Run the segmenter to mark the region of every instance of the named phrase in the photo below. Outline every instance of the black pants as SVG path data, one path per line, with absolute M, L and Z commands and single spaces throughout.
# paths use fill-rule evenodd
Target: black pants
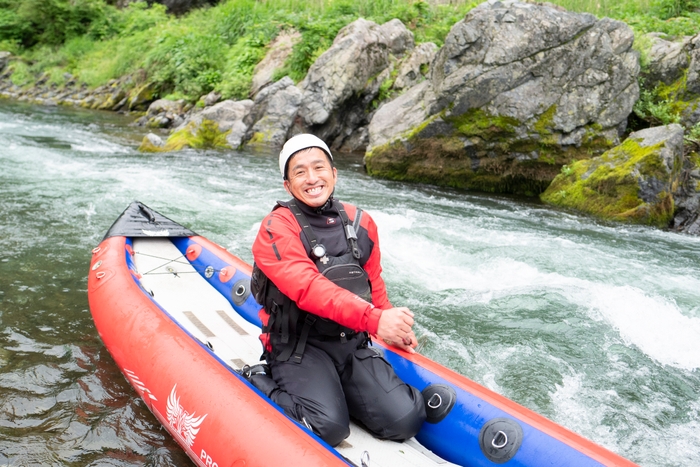
M 269 361 L 271 373 L 280 390 L 271 393 L 271 399 L 283 408 L 288 415 L 311 426 L 314 432 L 330 445 L 335 446 L 348 436 L 350 417 L 356 419 L 379 439 L 403 440 L 414 436 L 419 430 L 426 417 L 423 398 L 418 390 L 404 383 L 398 378 L 393 369 L 375 350 L 367 347 L 365 334 L 361 333 L 343 343 L 340 339 L 326 340 L 309 337 L 300 363 Z

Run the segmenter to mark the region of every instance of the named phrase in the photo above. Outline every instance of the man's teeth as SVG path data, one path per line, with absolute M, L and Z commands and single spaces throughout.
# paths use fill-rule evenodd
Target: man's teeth
M 307 190 L 307 193 L 311 194 L 315 194 L 321 191 L 323 187 L 314 187 Z

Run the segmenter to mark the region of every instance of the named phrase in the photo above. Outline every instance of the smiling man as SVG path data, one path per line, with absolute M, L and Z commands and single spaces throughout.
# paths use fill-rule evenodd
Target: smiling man
M 293 197 L 288 202 L 280 201 L 263 221 L 253 246 L 254 264 L 252 288 L 257 300 L 262 304 L 261 317 L 263 324 L 261 339 L 268 365 L 258 365 L 243 372 L 251 382 L 286 411 L 288 415 L 303 423 L 334 447 L 349 435 L 349 418 L 355 418 L 376 436 L 383 439 L 404 440 L 415 435 L 425 419 L 424 401 L 419 391 L 401 381 L 387 362 L 371 346 L 369 334 L 376 335 L 389 344 L 411 353 L 418 343 L 412 328 L 414 323 L 413 314 L 408 308 L 392 306 L 388 299 L 385 285 L 381 277 L 380 252 L 376 225 L 367 213 L 333 197 L 337 173 L 330 150 L 322 140 L 310 134 L 300 134 L 287 141 L 278 157 L 285 190 Z

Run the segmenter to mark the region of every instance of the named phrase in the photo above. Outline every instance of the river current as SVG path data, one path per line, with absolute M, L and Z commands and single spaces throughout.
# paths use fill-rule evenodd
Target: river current
M 363 172 L 361 157 L 338 155 L 337 197 L 365 208 L 379 224 L 385 278 L 392 303 L 409 307 L 416 313 L 419 351 L 446 366 L 645 467 L 700 466 L 700 239 L 644 227 L 610 224 L 543 206 L 535 200 L 508 198 L 372 179 Z M 128 385 L 99 339 L 87 306 L 86 283 L 91 252 L 114 220 L 132 200 L 137 200 L 229 249 L 247 262 L 253 261 L 250 249 L 260 221 L 278 199 L 286 199 L 274 152 L 190 151 L 151 155 L 135 150 L 144 131 L 128 126 L 130 119 L 115 114 L 33 106 L 0 101 L 0 466 L 186 466 L 193 465 Z

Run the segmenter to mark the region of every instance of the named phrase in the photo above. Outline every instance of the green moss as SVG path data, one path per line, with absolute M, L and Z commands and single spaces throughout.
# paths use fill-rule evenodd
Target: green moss
M 488 192 L 523 194 L 529 196 L 537 196 L 545 190 L 564 165 L 580 159 L 586 159 L 609 148 L 613 144 L 594 131 L 595 125 L 590 126 L 591 137 L 580 147 L 561 147 L 551 128 L 557 106 L 551 106 L 533 123 L 538 133 L 530 138 L 517 139 L 516 128 L 522 124 L 515 118 L 490 115 L 482 109 L 473 109 L 461 116 L 446 116 L 447 110 L 430 118 L 403 134 L 395 141 L 372 149 L 365 157 L 365 165 L 370 175 L 391 179 L 448 186 Z M 516 158 L 513 154 L 536 155 L 535 158 Z
M 497 115 L 493 115 L 480 108 L 475 108 L 469 110 L 463 114 L 456 116 L 451 116 L 444 119 L 452 124 L 459 134 L 469 137 L 478 137 L 486 141 L 501 140 L 507 139 L 515 135 L 515 128 L 521 124 L 520 120 L 510 117 Z
M 264 141 L 264 135 L 260 132 L 255 132 L 249 141 L 249 144 L 253 144 L 260 143 Z
M 543 136 L 551 135 L 552 131 L 551 132 L 553 121 L 553 119 L 557 109 L 556 104 L 554 104 L 547 109 L 544 113 L 540 115 L 539 119 L 535 122 L 534 127 L 535 131 Z
M 158 90 L 155 83 L 148 82 L 132 90 L 129 94 L 129 110 L 146 110 L 148 106 L 158 95 Z
M 369 174 L 395 180 L 433 184 L 471 190 L 496 193 L 511 193 L 534 196 L 543 191 L 556 174 L 556 169 L 551 166 L 534 161 L 516 162 L 506 155 L 491 157 L 481 157 L 465 148 L 466 140 L 459 136 L 441 136 L 429 138 L 419 138 L 409 141 L 396 141 L 373 149 L 364 159 Z M 478 167 L 474 168 L 475 161 Z
M 676 123 L 681 122 L 683 113 L 690 107 L 697 104 L 698 96 L 688 91 L 687 86 L 687 80 L 689 69 L 684 69 L 680 78 L 668 85 L 662 82 L 655 85 L 653 89 L 646 88 L 642 88 L 639 100 L 635 103 L 634 110 L 635 114 L 642 119 L 647 121 L 652 125 Z
M 230 131 L 222 132 L 215 121 L 204 119 L 198 126 L 191 122 L 184 128 L 170 135 L 166 142 L 165 146 L 158 151 L 177 151 L 188 147 L 196 149 L 207 149 L 230 148 L 226 138 Z
M 265 145 L 273 143 L 274 131 L 267 131 L 265 132 L 254 132 L 251 138 L 247 144 L 250 145 Z
M 662 227 L 668 225 L 673 215 L 674 204 L 671 194 L 666 191 L 660 193 L 658 201 L 651 203 L 644 202 L 639 196 L 638 176 L 642 175 L 646 178 L 654 178 L 668 182 L 670 178 L 664 163 L 658 153 L 665 143 L 649 146 L 641 146 L 637 140 L 627 139 L 623 144 L 607 152 L 603 156 L 593 159 L 578 161 L 566 167 L 553 181 L 541 197 L 544 202 L 583 211 L 605 219 L 653 225 Z

